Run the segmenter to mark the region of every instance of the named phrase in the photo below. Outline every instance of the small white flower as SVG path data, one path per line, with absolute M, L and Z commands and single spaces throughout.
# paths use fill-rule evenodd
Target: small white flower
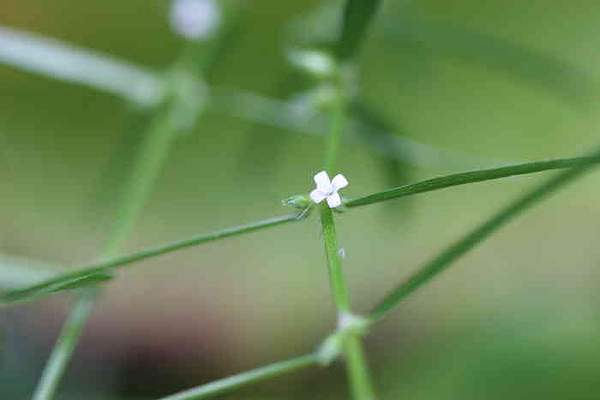
M 212 36 L 218 29 L 220 22 L 220 10 L 218 4 L 213 0 L 173 0 L 172 5 L 170 19 L 172 27 L 175 32 L 188 39 L 206 39 Z
M 331 181 L 328 175 L 325 171 L 321 171 L 314 176 L 314 180 L 317 188 L 311 192 L 310 195 L 311 199 L 316 203 L 321 203 L 325 198 L 330 208 L 334 208 L 340 206 L 342 203 L 338 191 L 348 185 L 347 179 L 341 174 L 336 175 Z

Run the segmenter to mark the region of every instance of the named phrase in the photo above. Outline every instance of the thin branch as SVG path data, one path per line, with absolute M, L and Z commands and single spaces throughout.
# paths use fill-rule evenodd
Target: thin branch
M 82 291 L 70 311 L 59 337 L 45 366 L 42 376 L 33 396 L 32 400 L 46 400 L 52 398 L 65 371 L 71 356 L 77 345 L 85 325 L 93 311 L 97 294 L 98 294 L 97 288 L 86 288 L 86 290 Z
M 324 202 L 319 205 L 321 227 L 327 260 L 331 290 L 339 319 L 345 314 L 351 313 L 350 298 L 345 279 L 335 225 L 335 221 L 332 209 Z M 361 340 L 359 336 L 349 335 L 343 347 L 343 353 L 349 382 L 354 400 L 375 400 L 375 395 Z M 347 98 L 341 77 L 335 86 L 337 91 L 335 100 L 332 105 L 330 115 L 330 127 L 325 156 L 325 170 L 333 175 L 336 171 L 340 148 L 342 141 L 347 112 Z
M 70 289 L 74 288 L 73 283 L 78 280 L 85 278 L 91 278 L 104 275 L 119 267 L 149 258 L 158 256 L 181 249 L 228 237 L 251 232 L 292 222 L 305 218 L 307 214 L 292 214 L 265 220 L 255 223 L 222 230 L 207 234 L 192 237 L 149 249 L 136 253 L 115 258 L 102 262 L 78 268 L 37 284 L 0 293 L 0 305 L 11 303 L 28 301 L 36 298 L 54 293 L 61 290 L 66 286 Z
M 284 361 L 271 364 L 252 370 L 246 371 L 230 377 L 215 381 L 172 395 L 158 399 L 161 400 L 195 400 L 208 398 L 222 393 L 227 392 L 242 386 L 260 381 L 269 378 L 275 377 L 289 372 L 308 367 L 317 363 L 317 358 L 314 354 L 310 354 Z

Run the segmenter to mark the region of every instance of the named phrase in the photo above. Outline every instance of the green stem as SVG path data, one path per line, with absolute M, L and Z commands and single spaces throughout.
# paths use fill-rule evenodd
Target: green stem
M 117 213 L 116 222 L 108 236 L 108 240 L 104 244 L 102 253 L 106 256 L 110 256 L 116 253 L 131 230 L 159 175 L 166 158 L 172 142 L 178 132 L 178 111 L 169 103 L 152 123 L 139 151 L 139 157 L 130 174 L 126 192 Z
M 339 251 L 333 213 L 326 202 L 320 204 L 320 219 L 322 232 L 328 264 L 331 288 L 338 314 L 350 312 L 349 296 L 344 277 L 342 262 Z M 327 143 L 325 158 L 325 168 L 328 173 L 333 175 L 337 166 L 339 148 L 341 144 L 346 108 L 346 103 L 342 85 L 336 82 L 335 86 L 337 90 L 334 101 L 331 106 L 330 125 L 330 131 Z
M 5 292 L 0 294 L 0 304 L 21 302 L 30 300 L 54 293 L 67 286 L 72 289 L 72 284 L 87 278 L 101 277 L 105 274 L 118 267 L 130 264 L 149 258 L 158 256 L 181 249 L 220 239 L 273 227 L 300 220 L 306 217 L 306 213 L 287 215 L 266 220 L 255 223 L 217 231 L 212 233 L 195 236 L 157 247 L 144 250 L 140 252 L 111 259 L 76 269 L 34 285 Z
M 346 338 L 344 345 L 344 353 L 347 364 L 347 372 L 352 389 L 354 399 L 361 400 L 375 400 L 376 396 L 373 387 L 364 350 L 359 336 L 350 336 Z
M 83 291 L 70 311 L 62 330 L 45 367 L 40 381 L 31 400 L 42 400 L 51 399 L 65 371 L 71 356 L 79 340 L 84 326 L 92 312 L 95 304 L 96 291 L 94 289 Z
M 125 195 L 117 214 L 117 223 L 109 234 L 109 238 L 104 245 L 103 254 L 109 256 L 116 253 L 130 231 L 153 186 L 168 152 L 170 142 L 177 132 L 177 110 L 169 104 L 163 112 L 158 115 L 151 125 L 140 151 L 138 159 L 130 176 Z M 51 400 L 64 373 L 85 326 L 93 310 L 94 305 L 99 294 L 99 288 L 94 286 L 82 289 L 71 309 L 57 341 L 43 372 L 33 397 L 34 400 Z
M 314 354 L 310 354 L 285 361 L 275 363 L 219 380 L 169 396 L 159 399 L 160 400 L 195 400 L 208 398 L 222 393 L 227 392 L 244 385 L 255 383 L 259 381 L 313 365 L 317 363 L 317 358 Z
M 522 196 L 497 213 L 453 244 L 406 280 L 395 288 L 374 307 L 369 316 L 370 320 L 373 322 L 382 318 L 408 296 L 447 268 L 455 261 L 486 239 L 511 220 L 520 215 L 530 207 L 540 202 L 559 189 L 580 176 L 600 162 L 600 149 L 588 157 L 581 158 L 569 169 L 560 173 L 538 187 Z
M 325 201 L 320 206 L 320 219 L 323 238 L 328 264 L 330 283 L 338 316 L 351 312 L 349 295 L 345 280 L 333 213 Z M 348 376 L 352 390 L 354 400 L 374 400 L 375 396 L 362 346 L 361 340 L 358 335 L 349 335 L 343 347 L 343 352 Z M 325 168 L 332 176 L 336 169 L 339 149 L 341 143 L 346 109 L 346 100 L 342 85 L 340 82 L 337 87 L 338 91 L 331 114 L 330 123 L 330 131 L 325 160 Z
M 532 162 L 496 168 L 473 171 L 449 175 L 426 180 L 419 182 L 398 187 L 344 202 L 345 207 L 356 207 L 426 192 L 438 190 L 455 186 L 509 177 L 514 176 L 570 167 L 590 161 L 590 157 L 576 157 L 572 158 L 567 158 Z
M 323 238 L 329 269 L 329 274 L 331 289 L 336 307 L 338 313 L 349 313 L 350 309 L 348 289 L 345 282 L 341 257 L 340 257 L 334 220 L 332 211 L 324 201 L 320 206 L 320 217 Z

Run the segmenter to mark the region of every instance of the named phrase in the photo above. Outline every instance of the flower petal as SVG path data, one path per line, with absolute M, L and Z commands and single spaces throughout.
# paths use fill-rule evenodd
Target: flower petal
M 310 194 L 311 199 L 317 204 L 323 201 L 327 196 L 322 192 L 318 189 L 314 189 Z
M 314 179 L 317 189 L 324 193 L 327 193 L 331 191 L 331 182 L 328 175 L 326 171 L 321 171 L 314 176 Z
M 327 197 L 327 202 L 330 208 L 334 208 L 340 206 L 342 203 L 339 194 L 335 193 Z
M 336 191 L 347 186 L 349 184 L 347 180 L 342 174 L 338 174 L 333 178 L 332 183 L 334 190 Z

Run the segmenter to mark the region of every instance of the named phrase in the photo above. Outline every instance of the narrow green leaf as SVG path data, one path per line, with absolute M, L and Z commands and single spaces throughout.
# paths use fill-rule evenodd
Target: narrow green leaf
M 373 309 L 369 315 L 371 320 L 379 320 L 413 292 L 449 267 L 455 261 L 489 237 L 500 228 L 514 218 L 522 214 L 529 208 L 547 197 L 570 182 L 579 177 L 585 172 L 600 163 L 600 149 L 586 157 L 582 157 L 570 168 L 553 177 L 543 184 L 522 196 L 471 231 L 440 254 L 422 268 L 413 273 L 408 279 L 389 292 Z
M 460 185 L 485 181 L 538 172 L 556 169 L 566 168 L 581 164 L 589 163 L 593 158 L 588 157 L 578 157 L 574 158 L 570 158 L 531 162 L 517 165 L 474 171 L 450 175 L 431 179 L 407 185 L 402 186 L 344 202 L 345 207 L 356 207 L 412 195 L 425 192 L 437 190 Z
M 104 272 L 99 272 L 97 273 L 93 273 L 85 276 L 79 277 L 60 283 L 53 287 L 49 287 L 45 292 L 49 294 L 72 289 L 78 289 L 84 287 L 106 282 L 114 278 L 113 274 L 108 273 Z
M 141 105 L 154 105 L 161 100 L 163 93 L 162 83 L 158 77 L 148 70 L 127 62 L 99 52 L 77 47 L 57 40 L 7 27 L 0 27 L 0 62 L 7 65 L 33 73 L 64 81 L 76 83 L 114 94 Z
M 12 304 L 31 301 L 53 294 L 64 291 L 83 288 L 106 282 L 113 278 L 113 274 L 102 272 L 97 272 L 70 279 L 66 279 L 57 283 L 48 285 L 45 284 L 46 281 L 30 286 L 44 286 L 32 291 L 24 291 L 19 289 L 10 291 L 5 293 L 0 293 L 0 304 L 4 303 L 8 303 Z
M 352 58 L 355 54 L 366 33 L 367 29 L 382 0 L 347 0 L 343 18 L 342 33 L 336 47 L 336 54 L 340 59 L 344 60 Z
M 275 363 L 251 370 L 226 378 L 219 380 L 169 396 L 162 398 L 158 400 L 195 400 L 208 398 L 237 388 L 245 385 L 281 375 L 289 372 L 308 367 L 317 363 L 317 356 L 314 354 L 310 354 Z
M 0 305 L 4 305 L 17 302 L 28 301 L 70 288 L 100 282 L 110 279 L 110 271 L 118 267 L 185 248 L 216 240 L 277 226 L 290 222 L 301 220 L 306 217 L 308 213 L 301 213 L 282 216 L 250 224 L 222 230 L 208 234 L 196 236 L 132 254 L 115 258 L 66 272 L 36 284 L 12 290 L 0 292 Z
M 20 286 L 31 285 L 48 279 L 55 274 L 55 270 L 46 263 L 41 261 L 28 259 L 21 257 L 16 257 L 3 254 L 0 254 L 0 288 L 5 289 L 9 289 Z

